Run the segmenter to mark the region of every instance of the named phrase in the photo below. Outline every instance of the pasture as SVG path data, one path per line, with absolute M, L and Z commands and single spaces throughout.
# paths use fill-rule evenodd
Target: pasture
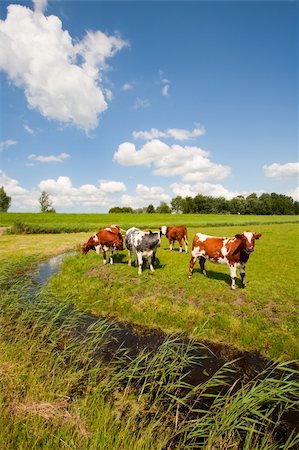
M 285 432 L 284 412 L 298 410 L 298 372 L 288 361 L 299 357 L 298 334 L 298 224 L 291 217 L 236 217 L 236 224 L 227 224 L 234 217 L 188 216 L 150 216 L 134 223 L 135 217 L 123 215 L 117 220 L 109 215 L 90 218 L 86 224 L 83 216 L 79 221 L 89 231 L 76 233 L 36 234 L 3 234 L 0 238 L 0 375 L 2 382 L 0 386 L 0 448 L 9 449 L 55 448 L 160 449 L 240 449 L 291 450 L 299 447 L 299 434 Z M 124 229 L 135 224 L 153 229 L 162 224 L 188 223 L 189 249 L 194 235 L 203 225 L 204 233 L 230 237 L 246 228 L 263 234 L 246 266 L 247 286 L 244 290 L 238 280 L 236 291 L 231 291 L 229 271 L 226 265 L 206 263 L 208 278 L 200 274 L 198 262 L 191 280 L 187 279 L 190 254 L 178 253 L 178 243 L 170 253 L 167 241 L 163 236 L 157 255 L 156 271 L 152 273 L 145 267 L 139 277 L 136 266 L 127 266 L 127 251 L 116 252 L 113 265 L 103 265 L 103 258 L 94 252 L 83 255 L 78 251 L 91 232 L 117 221 Z M 202 364 L 194 359 L 192 347 L 196 342 L 228 344 L 228 349 L 240 349 L 254 352 L 281 362 L 259 378 L 245 380 L 242 390 L 226 389 L 226 380 L 232 370 L 229 364 L 220 369 L 200 387 L 188 386 L 184 373 L 187 364 Z M 141 354 L 133 358 L 124 352 L 111 364 L 94 360 L 95 349 L 101 348 L 110 325 L 103 320 L 90 324 L 86 334 L 74 335 L 74 330 L 82 331 L 84 313 L 91 313 L 123 322 L 161 330 L 191 338 L 191 343 L 185 349 L 173 336 L 164 342 L 157 353 Z M 40 260 L 71 250 L 79 252 L 65 258 L 60 273 L 51 279 L 31 301 L 26 300 L 33 288 L 31 276 Z M 72 222 L 53 214 L 45 224 L 38 221 L 39 213 L 34 218 L 36 226 L 50 225 L 56 229 Z M 2 226 L 12 224 L 9 215 L 0 221 Z M 219 393 L 211 396 L 211 388 Z
M 71 302 L 83 310 L 120 320 L 163 330 L 172 333 L 183 333 L 197 340 L 223 342 L 244 350 L 254 350 L 272 358 L 282 357 L 291 359 L 299 357 L 298 340 L 298 316 L 296 312 L 298 307 L 298 225 L 291 222 L 295 217 L 281 216 L 222 216 L 132 215 L 83 215 L 75 222 L 91 228 L 95 231 L 112 223 L 118 223 L 126 229 L 135 224 L 156 229 L 159 224 L 188 223 L 189 245 L 189 254 L 179 253 L 177 241 L 173 251 L 169 252 L 167 239 L 163 237 L 157 256 L 156 270 L 152 274 L 146 267 L 140 277 L 135 266 L 128 267 L 127 251 L 116 252 L 114 265 L 103 266 L 103 257 L 91 251 L 86 255 L 77 254 L 67 259 L 63 265 L 61 273 L 48 284 L 48 289 L 55 292 L 62 302 Z M 206 262 L 207 277 L 203 277 L 197 261 L 192 280 L 187 279 L 192 237 L 204 227 L 204 233 L 219 236 L 231 236 L 247 228 L 263 234 L 247 264 L 247 287 L 243 290 L 238 275 L 236 292 L 229 290 L 230 280 L 228 266 Z M 87 240 L 89 233 L 26 235 L 3 235 L 0 241 L 2 259 L 15 258 L 23 255 L 38 254 L 43 257 L 75 249 L 79 250 L 81 244 Z M 46 224 L 55 227 L 70 225 L 75 216 L 51 214 L 26 215 L 29 224 L 47 218 Z M 8 214 L 0 224 L 9 224 Z M 235 226 L 227 226 L 226 222 L 236 220 Z

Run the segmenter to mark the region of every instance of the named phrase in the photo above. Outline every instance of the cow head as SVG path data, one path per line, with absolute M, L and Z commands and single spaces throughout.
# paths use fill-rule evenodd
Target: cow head
M 245 231 L 241 234 L 236 234 L 235 236 L 236 238 L 241 240 L 242 242 L 242 246 L 244 251 L 248 254 L 252 253 L 254 250 L 254 248 L 255 240 L 260 238 L 261 236 L 261 234 L 249 231 Z
M 115 249 L 117 250 L 121 250 L 125 249 L 123 247 L 123 237 L 119 232 L 115 239 L 114 244 Z
M 166 236 L 168 229 L 168 227 L 166 226 L 160 226 L 160 230 L 161 234 Z
M 99 242 L 98 236 L 95 233 L 94 235 L 90 237 L 88 241 L 82 245 L 82 254 L 86 254 L 89 250 L 95 250 L 95 244 L 96 246 Z

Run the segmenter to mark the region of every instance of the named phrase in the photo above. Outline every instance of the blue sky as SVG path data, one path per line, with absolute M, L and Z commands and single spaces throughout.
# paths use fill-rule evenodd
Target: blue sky
M 286 194 L 298 199 L 298 1 L 55 1 L 37 0 L 33 2 L 1 2 L 0 43 L 1 116 L 0 141 L 0 183 L 12 198 L 11 211 L 39 211 L 38 199 L 42 190 L 47 191 L 57 212 L 107 212 L 111 206 L 119 205 L 137 207 L 168 202 L 177 195 L 194 196 L 199 193 L 228 198 L 241 194 L 272 192 Z

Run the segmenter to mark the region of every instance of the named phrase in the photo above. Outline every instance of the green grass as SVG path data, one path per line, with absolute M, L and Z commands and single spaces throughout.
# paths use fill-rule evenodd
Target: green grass
M 119 224 L 122 228 L 127 229 L 133 226 L 144 228 L 150 227 L 155 228 L 165 224 L 170 224 L 174 225 L 184 224 L 189 227 L 201 227 L 237 225 L 244 226 L 256 225 L 262 223 L 266 224 L 279 223 L 298 223 L 298 216 L 277 216 L 231 215 L 203 214 L 194 215 L 192 214 L 183 215 L 159 214 L 70 214 L 30 213 L 0 213 L 0 227 L 11 227 L 17 222 L 22 224 L 21 228 L 41 233 L 48 232 L 54 233 L 59 232 L 97 231 L 101 228 L 114 224 Z
M 227 384 L 227 377 L 234 370 L 228 363 L 203 384 L 193 387 L 186 382 L 184 373 L 189 364 L 201 364 L 201 360 L 195 360 L 193 354 L 194 342 L 184 344 L 175 338 L 167 338 L 156 352 L 144 351 L 134 358 L 122 351 L 110 364 L 93 358 L 94 349 L 104 345 L 109 327 L 107 322 L 100 320 L 89 326 L 85 333 L 74 335 L 74 329 L 82 318 L 81 310 L 62 304 L 59 299 L 44 290 L 37 295 L 34 302 L 28 302 L 23 289 L 32 287 L 28 273 L 36 262 L 35 258 L 22 257 L 17 261 L 3 263 L 0 278 L 0 447 L 6 450 L 43 448 L 48 449 L 124 449 L 161 450 L 166 448 L 185 449 L 237 449 L 290 450 L 298 447 L 299 437 L 292 433 L 280 441 L 279 434 L 284 426 L 283 414 L 299 408 L 298 373 L 290 363 L 275 364 L 259 377 L 246 382 L 241 389 L 230 388 L 223 391 Z
M 168 242 L 163 236 L 161 246 L 157 251 L 158 265 L 153 274 L 145 267 L 140 277 L 135 266 L 128 267 L 126 251 L 118 252 L 115 258 L 115 264 L 103 266 L 103 258 L 92 251 L 85 255 L 78 254 L 68 259 L 63 265 L 62 272 L 49 283 L 48 289 L 60 298 L 63 303 L 65 298 L 85 310 L 141 325 L 160 328 L 168 332 L 182 332 L 196 339 L 202 340 L 202 327 L 205 326 L 204 340 L 227 343 L 243 350 L 256 350 L 269 357 L 299 358 L 298 336 L 298 257 L 297 225 L 292 224 L 260 225 L 254 230 L 262 233 L 261 239 L 256 242 L 255 252 L 251 256 L 246 268 L 247 287 L 243 289 L 238 281 L 236 291 L 231 291 L 229 271 L 227 265 L 217 265 L 207 262 L 206 267 L 208 276 L 204 277 L 200 272 L 198 262 L 191 280 L 187 279 L 190 254 L 179 253 L 177 243 L 174 251 L 170 252 L 168 248 Z M 231 236 L 240 231 L 240 227 L 205 228 L 205 232 L 222 236 Z M 197 229 L 188 228 L 190 242 Z

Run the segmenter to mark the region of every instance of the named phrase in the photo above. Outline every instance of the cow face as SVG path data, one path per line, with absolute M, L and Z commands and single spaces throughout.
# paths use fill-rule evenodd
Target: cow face
M 121 234 L 119 233 L 116 238 L 114 244 L 116 250 L 118 250 L 122 251 L 124 249 L 123 246 L 123 238 Z
M 241 234 L 239 234 L 235 235 L 236 238 L 242 240 L 242 243 L 244 251 L 248 254 L 252 253 L 254 250 L 254 248 L 255 240 L 260 238 L 261 236 L 261 234 L 256 233 L 249 231 L 245 231 Z
M 81 252 L 82 250 L 82 254 L 86 254 L 89 250 L 95 250 L 95 247 L 89 243 L 89 240 L 88 242 L 83 244 L 82 247 Z
M 161 226 L 160 229 L 160 231 L 162 235 L 166 235 L 168 230 L 168 227 L 166 226 Z

